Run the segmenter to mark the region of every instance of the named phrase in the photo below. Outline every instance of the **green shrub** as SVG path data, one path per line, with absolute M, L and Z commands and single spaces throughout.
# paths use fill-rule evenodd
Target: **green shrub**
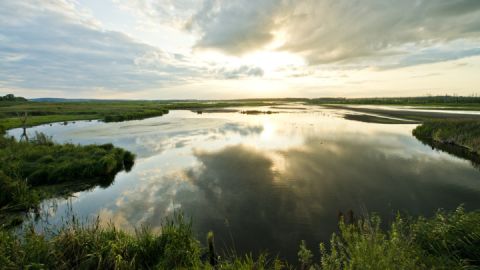
M 458 265 L 475 266 L 480 267 L 480 212 L 476 211 L 474 212 L 466 213 L 463 208 L 459 207 L 454 212 L 450 213 L 443 211 L 438 211 L 434 217 L 429 219 L 421 217 L 412 225 L 413 239 L 418 246 L 425 252 L 425 257 L 433 261 L 441 260 L 442 264 L 453 268 Z
M 480 212 L 475 211 L 467 213 L 460 207 L 456 211 L 449 213 L 440 210 L 433 218 L 425 218 L 421 217 L 405 222 L 400 216 L 387 231 L 380 230 L 380 219 L 376 216 L 366 222 L 362 222 L 352 225 L 346 225 L 340 222 L 340 234 L 332 236 L 329 251 L 322 243 L 320 247 L 321 253 L 321 269 L 476 269 L 480 268 Z
M 374 217 L 366 222 L 361 222 L 351 225 L 347 225 L 342 222 L 340 222 L 340 235 L 333 234 L 330 243 L 331 247 L 328 252 L 324 244 L 320 244 L 321 258 L 321 265 L 322 269 L 376 269 L 380 270 L 385 269 L 427 269 L 419 262 L 418 251 L 412 244 L 408 236 L 402 232 L 403 221 L 399 219 L 393 224 L 388 232 L 385 232 L 380 229 L 380 218 Z

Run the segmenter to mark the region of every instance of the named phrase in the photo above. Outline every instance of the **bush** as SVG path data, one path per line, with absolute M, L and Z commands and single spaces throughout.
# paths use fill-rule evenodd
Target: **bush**
M 331 239 L 331 248 L 329 252 L 322 243 L 320 246 L 322 269 L 380 269 L 427 269 L 419 262 L 418 251 L 411 243 L 408 237 L 402 231 L 403 222 L 400 218 L 393 224 L 388 232 L 383 232 L 380 228 L 380 218 L 374 217 L 367 222 L 351 225 L 347 225 L 342 222 L 340 224 L 340 235 L 334 234 Z

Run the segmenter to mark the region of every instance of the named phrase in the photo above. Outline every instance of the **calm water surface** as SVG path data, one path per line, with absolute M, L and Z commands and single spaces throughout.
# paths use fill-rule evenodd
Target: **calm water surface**
M 48 223 L 58 223 L 70 208 L 78 215 L 84 218 L 100 217 L 102 222 L 110 222 L 127 229 L 145 224 L 158 229 L 163 219 L 179 209 L 193 219 L 195 231 L 202 240 L 209 230 L 215 231 L 218 247 L 235 247 L 236 252 L 268 250 L 295 261 L 298 243 L 303 238 L 315 251 L 319 242 L 327 240 L 336 229 L 338 211 L 352 210 L 356 213 L 377 212 L 386 220 L 391 220 L 398 210 L 414 214 L 431 215 L 436 208 L 453 209 L 463 203 L 467 209 L 480 208 L 480 171 L 469 162 L 432 149 L 415 139 L 411 134 L 416 125 L 390 125 L 366 123 L 344 120 L 341 111 L 315 107 L 293 108 L 284 109 L 258 108 L 262 110 L 274 110 L 281 113 L 268 115 L 245 115 L 238 113 L 206 113 L 199 115 L 189 111 L 173 111 L 162 117 L 119 123 L 109 123 L 80 121 L 66 126 L 58 124 L 40 126 L 30 129 L 30 133 L 40 131 L 52 136 L 56 142 L 70 142 L 84 144 L 110 142 L 133 152 L 138 156 L 132 172 L 120 172 L 110 187 L 77 193 L 74 198 L 46 201 L 43 206 L 49 214 Z M 9 134 L 19 136 L 20 130 L 12 130 Z

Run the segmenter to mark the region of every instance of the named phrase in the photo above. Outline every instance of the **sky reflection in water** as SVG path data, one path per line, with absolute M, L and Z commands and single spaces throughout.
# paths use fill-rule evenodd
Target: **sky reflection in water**
M 431 215 L 436 208 L 452 209 L 463 203 L 468 208 L 480 208 L 480 172 L 467 161 L 431 149 L 415 139 L 410 132 L 416 125 L 392 125 L 370 124 L 345 120 L 340 117 L 341 112 L 314 107 L 308 110 L 282 110 L 280 114 L 264 115 L 242 115 L 238 113 L 211 113 L 199 115 L 186 111 L 173 111 L 163 117 L 120 123 L 79 122 L 65 126 L 56 124 L 32 128 L 30 132 L 41 131 L 53 136 L 57 142 L 92 143 L 112 143 L 135 152 L 138 156 L 136 164 L 130 173 L 121 172 L 112 186 L 79 193 L 70 201 L 74 211 L 83 217 L 99 216 L 103 222 L 112 222 L 126 229 L 145 224 L 158 229 L 164 217 L 179 209 L 193 218 L 195 230 L 202 240 L 209 230 L 215 231 L 219 247 L 235 245 L 237 252 L 267 250 L 278 252 L 283 256 L 294 260 L 299 242 L 303 238 L 314 247 L 336 230 L 338 210 L 345 212 L 351 209 L 356 213 L 377 212 L 386 220 L 392 220 L 397 210 L 415 214 Z M 66 211 L 67 201 L 59 200 L 48 221 L 55 223 L 59 221 Z M 18 135 L 19 130 L 12 130 L 11 135 Z

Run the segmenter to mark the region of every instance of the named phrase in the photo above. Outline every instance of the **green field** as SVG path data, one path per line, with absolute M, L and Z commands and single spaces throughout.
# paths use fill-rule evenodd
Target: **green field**
M 480 97 L 473 96 L 469 97 L 465 96 L 435 96 L 413 97 L 403 97 L 381 98 L 322 98 L 312 99 L 307 102 L 310 104 L 322 105 L 327 104 L 350 105 L 385 105 L 408 106 L 420 108 L 431 109 L 435 108 L 449 110 L 480 110 Z
M 27 126 L 33 126 L 48 123 L 81 120 L 100 120 L 108 122 L 132 120 L 164 115 L 170 110 L 189 110 L 201 112 L 206 109 L 251 106 L 272 106 L 292 102 L 299 102 L 314 105 L 387 105 L 410 106 L 427 109 L 462 110 L 480 110 L 480 97 L 434 96 L 432 97 L 390 98 L 360 98 L 356 99 L 336 98 L 302 99 L 287 98 L 283 99 L 260 99 L 196 101 L 148 101 L 144 100 L 114 101 L 103 100 L 60 102 L 40 102 L 28 101 L 19 97 L 12 97 L 8 100 L 0 100 L 0 125 L 6 129 L 22 127 L 22 116 L 27 113 Z M 403 114 L 404 118 L 418 121 L 422 121 L 429 118 L 416 115 L 409 115 Z M 388 115 L 394 117 L 398 115 Z
M 160 101 L 101 101 L 79 102 L 43 102 L 21 101 L 0 101 L 0 126 L 6 129 L 16 128 L 22 126 L 22 118 L 26 112 L 28 116 L 26 126 L 32 126 L 49 123 L 79 120 L 92 120 L 97 119 L 107 122 L 111 122 L 131 120 L 160 116 L 167 113 L 171 110 L 183 109 L 187 110 L 200 111 L 205 109 L 248 106 L 264 106 L 280 104 L 285 101 L 279 100 L 244 100 L 236 101 L 214 101 L 184 102 L 178 101 L 174 102 Z

